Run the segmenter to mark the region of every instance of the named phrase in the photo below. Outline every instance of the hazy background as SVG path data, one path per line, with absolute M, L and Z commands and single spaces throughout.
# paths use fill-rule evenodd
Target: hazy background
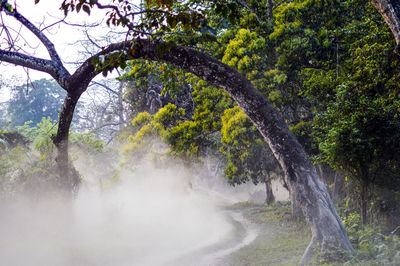
M 189 183 L 190 177 L 183 176 L 178 169 L 170 168 L 166 170 L 154 169 L 148 165 L 144 165 L 134 173 L 122 173 L 117 183 L 108 188 L 100 189 L 100 186 L 84 185 L 74 201 L 70 202 L 52 198 L 45 198 L 40 200 L 24 199 L 0 207 L 0 265 L 161 265 L 191 252 L 225 239 L 233 229 L 226 216 L 217 209 L 221 201 L 204 193 L 193 190 Z

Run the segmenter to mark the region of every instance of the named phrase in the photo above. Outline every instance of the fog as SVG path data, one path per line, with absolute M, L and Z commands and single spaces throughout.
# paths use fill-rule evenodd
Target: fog
M 219 209 L 221 200 L 202 189 L 196 189 L 196 180 L 184 174 L 181 168 L 155 169 L 146 164 L 132 173 L 125 172 L 113 183 L 101 186 L 87 178 L 73 201 L 66 201 L 53 197 L 43 197 L 39 200 L 27 198 L 17 200 L 0 206 L 0 265 L 165 265 L 196 251 L 227 239 L 234 229 L 227 215 Z

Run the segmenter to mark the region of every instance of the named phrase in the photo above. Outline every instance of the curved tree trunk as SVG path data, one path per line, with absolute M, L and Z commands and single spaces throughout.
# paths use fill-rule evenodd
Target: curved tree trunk
M 371 4 L 376 8 L 383 18 L 384 20 L 391 30 L 393 35 L 395 38 L 397 45 L 395 52 L 400 55 L 400 1 L 398 0 L 370 0 Z
M 232 68 L 203 53 L 184 47 L 174 46 L 160 53 L 156 43 L 148 40 L 136 40 L 134 50 L 134 58 L 142 58 L 155 61 L 162 61 L 176 66 L 186 71 L 194 74 L 211 84 L 223 89 L 230 95 L 253 122 L 267 141 L 273 153 L 285 172 L 286 181 L 297 202 L 301 207 L 311 229 L 312 233 L 312 240 L 303 257 L 304 262 L 310 260 L 316 244 L 319 244 L 322 251 L 327 251 L 331 246 L 343 249 L 350 252 L 354 251 L 350 243 L 345 229 L 342 222 L 335 209 L 325 185 L 321 182 L 302 147 L 291 132 L 285 122 L 275 109 L 271 106 L 258 90 L 242 75 Z

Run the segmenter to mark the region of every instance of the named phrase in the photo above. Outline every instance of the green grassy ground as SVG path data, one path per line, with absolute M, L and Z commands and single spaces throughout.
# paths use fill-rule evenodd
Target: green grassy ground
M 222 265 L 238 265 L 242 266 L 247 265 L 297 265 L 310 240 L 311 236 L 310 230 L 304 221 L 296 221 L 291 218 L 290 210 L 289 206 L 267 206 L 259 204 L 247 203 L 240 203 L 227 208 L 241 211 L 247 219 L 256 224 L 260 227 L 259 235 L 251 244 L 235 252 L 229 256 L 223 261 Z
M 282 206 L 275 205 L 271 206 L 244 202 L 227 207 L 229 209 L 236 211 L 240 211 L 244 217 L 259 227 L 259 233 L 257 237 L 253 242 L 224 258 L 219 266 L 243 266 L 248 265 L 254 266 L 258 265 L 262 266 L 271 265 L 298 265 L 299 262 L 311 238 L 311 233 L 309 228 L 303 220 L 297 221 L 291 217 L 290 206 L 286 205 Z M 355 254 L 351 255 L 336 254 L 333 258 L 336 262 L 317 257 L 310 263 L 313 265 L 335 266 L 339 265 L 354 266 L 352 265 L 373 266 L 390 265 L 396 266 L 400 265 L 400 237 L 394 234 L 388 235 L 384 235 L 378 232 L 377 228 L 367 227 L 361 227 L 361 220 L 358 214 L 356 213 L 345 218 L 344 222 L 347 228 L 349 236 L 353 243 L 355 250 Z

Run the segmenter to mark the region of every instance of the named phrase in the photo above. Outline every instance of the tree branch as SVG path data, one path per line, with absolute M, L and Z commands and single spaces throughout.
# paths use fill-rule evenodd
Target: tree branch
M 124 42 L 115 43 L 108 46 L 104 49 L 96 54 L 88 58 L 73 74 L 68 80 L 68 87 L 73 88 L 76 92 L 80 94 L 84 92 L 87 88 L 92 79 L 102 71 L 101 69 L 96 70 L 92 62 L 94 58 L 96 58 L 100 56 L 109 54 L 113 52 L 125 50 L 128 51 L 132 45 L 132 41 L 122 41 Z
M 13 17 L 23 25 L 37 37 L 42 43 L 46 48 L 49 54 L 51 59 L 56 63 L 60 65 L 62 65 L 61 59 L 56 51 L 53 43 L 45 36 L 41 30 L 40 30 L 28 20 L 23 16 L 15 9 L 9 10 L 11 9 L 3 8 L 6 14 Z
M 0 60 L 10 63 L 30 68 L 36 70 L 44 72 L 50 74 L 65 90 L 65 82 L 70 76 L 69 72 L 64 66 L 58 54 L 55 49 L 54 44 L 45 36 L 41 30 L 40 30 L 16 10 L 9 5 L 6 0 L 2 0 L 0 8 L 0 12 L 4 11 L 8 15 L 14 17 L 18 21 L 37 37 L 40 41 L 46 48 L 50 56 L 51 60 L 48 60 L 26 55 L 18 52 L 14 52 L 2 50 L 0 50 Z
M 52 61 L 35 57 L 31 56 L 27 56 L 27 55 L 16 52 L 7 51 L 0 49 L 0 61 L 3 61 L 9 63 L 26 67 L 43 72 L 50 74 L 52 76 L 54 76 L 56 72 L 55 67 Z

